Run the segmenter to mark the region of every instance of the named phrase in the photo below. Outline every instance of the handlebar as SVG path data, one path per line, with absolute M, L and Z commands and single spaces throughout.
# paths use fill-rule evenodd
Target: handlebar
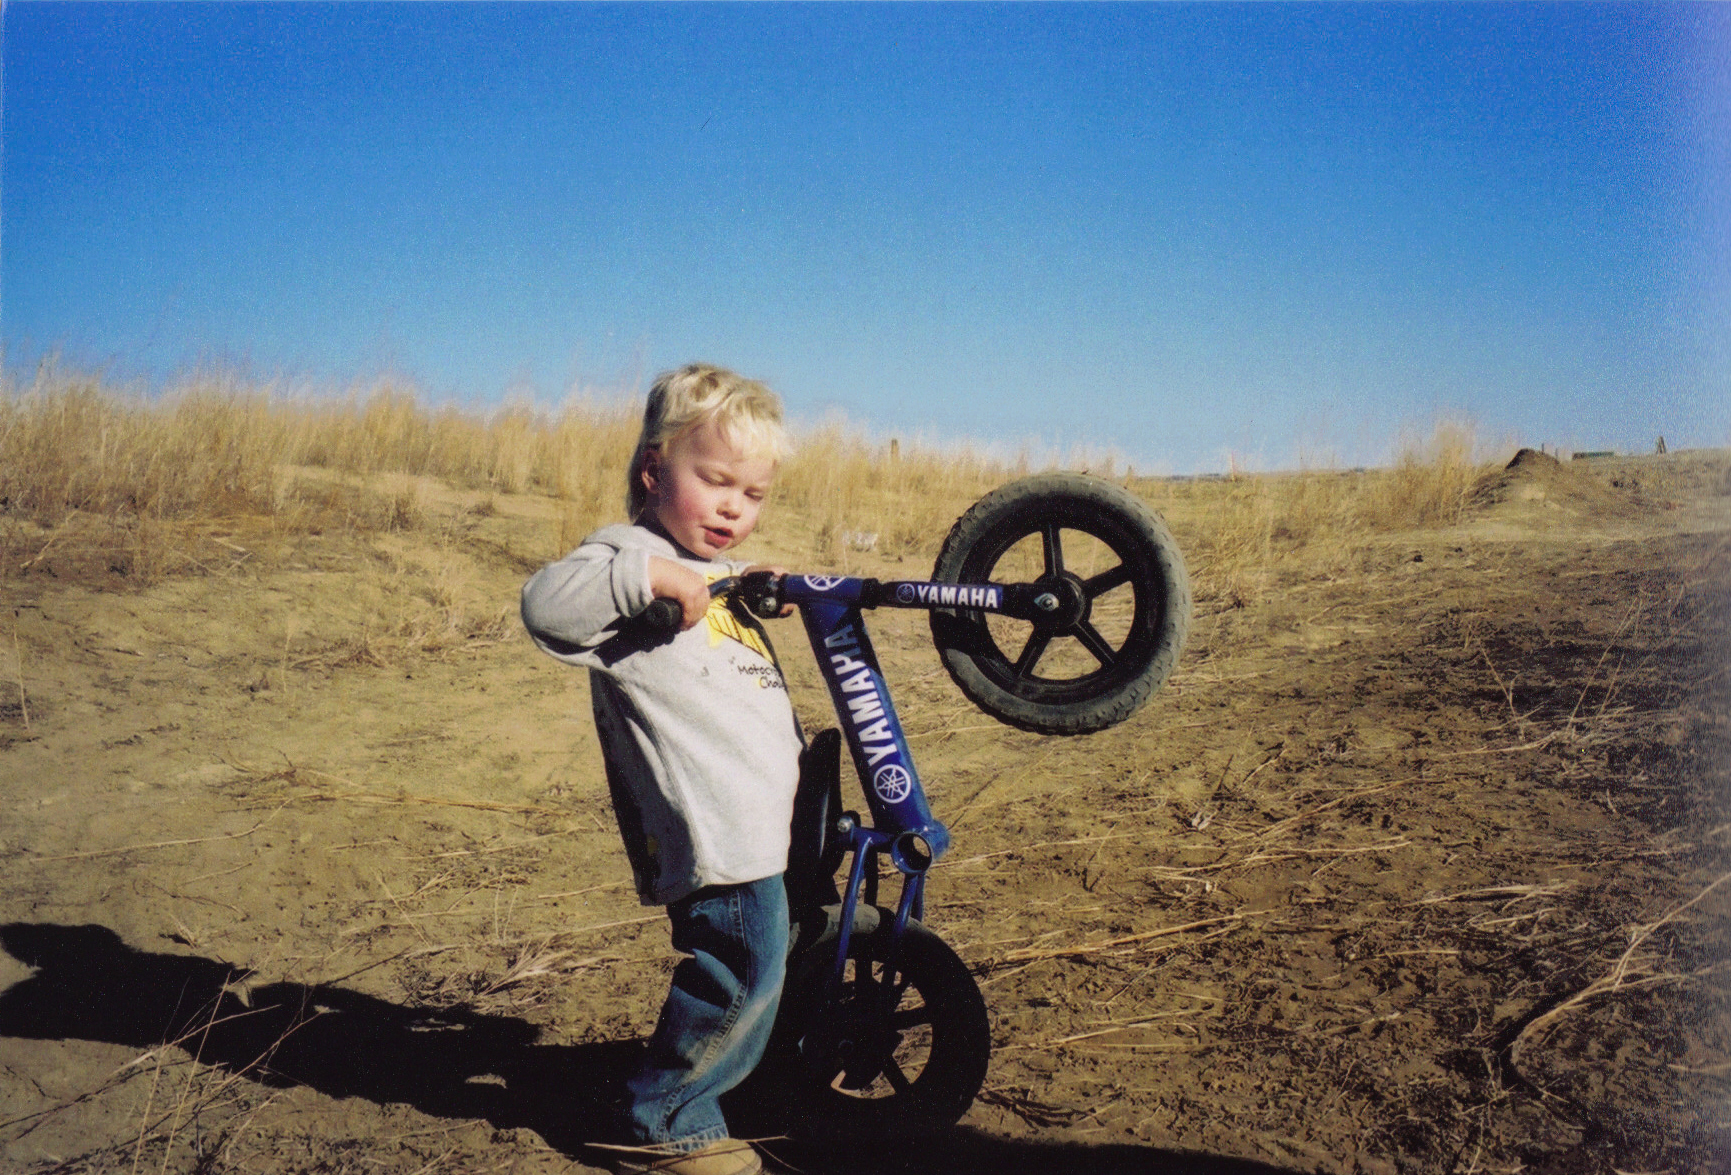
M 764 619 L 779 617 L 787 603 L 799 606 L 818 601 L 856 605 L 863 608 L 889 607 L 934 610 L 957 609 L 995 613 L 1047 627 L 1062 627 L 1086 616 L 1089 584 L 1073 577 L 1044 577 L 1032 583 L 955 584 L 923 581 L 885 581 L 828 576 L 777 575 L 767 571 L 723 578 L 710 585 L 711 598 L 738 595 L 752 614 Z M 673 634 L 680 630 L 684 611 L 675 600 L 662 598 L 654 601 L 637 619 L 650 633 Z
M 749 611 L 761 618 L 768 619 L 780 616 L 782 607 L 782 577 L 767 571 L 758 571 L 739 576 L 728 576 L 710 584 L 711 599 L 737 594 L 743 599 Z M 638 622 L 652 633 L 669 634 L 679 631 L 683 620 L 683 609 L 677 600 L 663 597 L 654 600 L 639 616 Z
M 647 629 L 655 633 L 670 633 L 678 631 L 683 619 L 683 609 L 679 602 L 670 598 L 662 597 L 654 599 L 640 615 L 640 623 Z

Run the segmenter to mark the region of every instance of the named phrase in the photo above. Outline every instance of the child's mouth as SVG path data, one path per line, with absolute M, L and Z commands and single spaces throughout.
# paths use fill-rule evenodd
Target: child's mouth
M 704 527 L 704 533 L 710 544 L 718 549 L 723 548 L 730 544 L 732 540 L 732 531 L 720 528 Z

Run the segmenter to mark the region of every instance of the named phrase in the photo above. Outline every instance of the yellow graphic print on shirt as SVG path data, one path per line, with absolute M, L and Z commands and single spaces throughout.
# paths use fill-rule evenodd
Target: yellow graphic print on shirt
M 728 607 L 725 598 L 716 598 L 710 603 L 705 616 L 709 634 L 709 644 L 711 648 L 719 646 L 724 639 L 734 639 L 752 649 L 773 663 L 774 659 L 761 632 L 743 623 Z

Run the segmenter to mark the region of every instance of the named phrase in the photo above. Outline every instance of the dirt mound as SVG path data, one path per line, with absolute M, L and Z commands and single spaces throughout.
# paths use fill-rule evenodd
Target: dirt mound
M 1477 512 L 1532 511 L 1534 507 L 1547 510 L 1560 510 L 1576 516 L 1629 518 L 1648 513 L 1649 505 L 1636 494 L 1622 492 L 1544 452 L 1525 448 L 1518 451 L 1505 467 L 1482 477 L 1469 496 L 1469 509 Z
M 1544 452 L 1522 447 L 1509 462 L 1507 469 L 1525 468 L 1550 469 L 1560 469 L 1561 463 L 1558 459 Z

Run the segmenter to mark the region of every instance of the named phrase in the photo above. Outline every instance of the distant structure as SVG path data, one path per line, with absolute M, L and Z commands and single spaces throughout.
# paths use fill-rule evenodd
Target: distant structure
M 1571 456 L 1573 460 L 1583 460 L 1615 457 L 1615 451 L 1607 450 L 1601 451 L 1574 451 Z
M 1662 455 L 1667 453 L 1667 446 L 1664 438 L 1661 434 L 1657 439 L 1655 449 L 1655 455 Z

